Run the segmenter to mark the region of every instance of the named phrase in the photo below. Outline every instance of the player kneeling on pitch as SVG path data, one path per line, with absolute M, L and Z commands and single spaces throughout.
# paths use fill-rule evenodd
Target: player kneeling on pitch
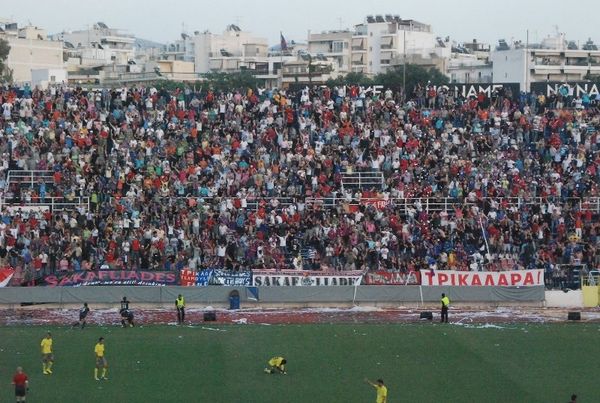
M 285 358 L 281 357 L 272 357 L 268 362 L 268 368 L 265 368 L 264 371 L 266 373 L 273 374 L 279 372 L 277 373 L 288 374 L 285 370 L 285 366 L 287 362 Z
M 128 324 L 129 326 L 130 327 L 134 327 L 134 315 L 132 311 L 128 310 L 123 310 L 119 313 L 121 313 L 121 322 L 123 327 L 126 328 Z

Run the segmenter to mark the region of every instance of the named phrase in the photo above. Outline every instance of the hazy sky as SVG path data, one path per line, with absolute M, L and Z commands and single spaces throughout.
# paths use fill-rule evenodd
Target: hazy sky
M 600 13 L 600 0 L 503 0 L 497 1 L 475 0 L 419 0 L 415 1 L 397 0 L 252 0 L 219 0 L 215 1 L 189 0 L 1 0 L 0 17 L 13 19 L 20 24 L 30 23 L 45 28 L 50 34 L 66 30 L 84 29 L 87 25 L 99 21 L 105 22 L 109 27 L 124 29 L 141 38 L 164 42 L 179 38 L 184 23 L 187 32 L 210 30 L 215 33 L 221 33 L 229 23 L 236 23 L 244 29 L 268 39 L 271 44 L 277 44 L 281 30 L 287 40 L 306 41 L 308 29 L 314 32 L 350 27 L 363 21 L 366 15 L 391 14 L 431 24 L 436 35 L 444 37 L 448 36 L 459 41 L 470 41 L 474 38 L 493 44 L 500 38 L 525 40 L 526 30 L 530 29 L 530 41 L 540 40 L 558 28 L 567 34 L 567 38 L 583 43 L 590 37 L 600 44 L 600 33 L 595 26 L 595 19 Z

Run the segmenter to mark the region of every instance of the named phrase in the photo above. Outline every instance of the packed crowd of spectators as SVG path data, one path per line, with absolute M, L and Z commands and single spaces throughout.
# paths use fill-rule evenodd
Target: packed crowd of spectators
M 0 188 L 4 189 L 0 228 L 0 258 L 5 265 L 23 268 L 29 279 L 50 273 L 97 269 L 139 269 L 172 270 L 220 266 L 233 270 L 257 268 L 328 270 L 386 270 L 411 271 L 427 268 L 467 270 L 506 270 L 541 267 L 559 274 L 560 263 L 600 266 L 600 227 L 597 202 L 600 173 L 600 113 L 596 99 L 557 95 L 549 99 L 537 94 L 509 94 L 501 90 L 467 99 L 430 86 L 417 87 L 406 99 L 397 93 L 350 86 L 337 88 L 318 87 L 293 91 L 261 89 L 218 93 L 187 90 L 171 92 L 141 87 L 93 90 L 59 87 L 47 90 L 3 88 L 0 92 L 0 152 L 2 156 Z M 365 188 L 342 186 L 344 175 L 362 171 L 383 172 L 382 185 Z M 6 182 L 8 170 L 52 170 L 52 180 L 32 183 Z M 70 201 L 89 196 L 89 204 L 72 209 L 46 211 L 26 208 L 32 203 L 44 204 L 54 196 Z M 441 212 L 426 209 L 426 200 L 451 200 Z M 367 199 L 393 200 L 380 206 L 361 202 Z M 335 198 L 335 207 L 324 207 L 318 200 Z M 401 209 L 398 199 L 410 199 Z

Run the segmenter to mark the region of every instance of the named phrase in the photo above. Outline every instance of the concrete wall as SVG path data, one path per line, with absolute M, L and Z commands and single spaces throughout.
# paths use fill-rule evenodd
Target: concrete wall
M 241 302 L 256 304 L 289 304 L 294 306 L 347 304 L 352 303 L 370 305 L 387 304 L 438 303 L 442 292 L 446 293 L 453 303 L 481 305 L 525 304 L 534 303 L 541 306 L 544 296 L 544 287 L 523 287 L 519 288 L 497 287 L 430 287 L 408 286 L 384 286 L 286 287 L 222 287 L 218 286 L 200 287 L 130 287 L 109 286 L 105 287 L 44 287 L 22 288 L 10 287 L 0 288 L 0 304 L 40 303 L 65 304 L 88 302 L 97 304 L 118 302 L 124 295 L 133 302 L 153 304 L 172 303 L 178 294 L 182 293 L 190 304 L 208 304 L 219 305 L 228 304 L 230 293 L 235 290 L 239 293 Z
M 559 290 L 555 291 L 545 291 L 545 306 L 551 308 L 581 308 L 584 306 L 583 301 L 583 294 L 581 290 L 573 290 L 566 292 Z
M 526 56 L 526 49 L 510 49 L 512 50 L 500 51 L 492 51 L 491 56 L 491 60 L 493 64 L 493 81 L 499 83 L 509 83 L 518 82 L 523 90 L 527 82 Z

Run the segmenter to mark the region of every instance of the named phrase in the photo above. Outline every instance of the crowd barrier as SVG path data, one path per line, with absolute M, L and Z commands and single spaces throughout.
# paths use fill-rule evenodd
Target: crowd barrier
M 96 304 L 105 304 L 116 303 L 125 296 L 134 303 L 157 304 L 172 304 L 179 293 L 184 296 L 188 304 L 227 304 L 231 295 L 237 292 L 242 303 L 263 304 L 293 304 L 297 305 L 319 303 L 354 303 L 358 304 L 391 303 L 438 303 L 442 291 L 450 296 L 454 303 L 488 303 L 499 304 L 509 302 L 540 302 L 544 300 L 544 286 L 526 287 L 491 287 L 427 286 L 349 286 L 275 287 L 231 287 L 217 286 L 195 287 L 165 286 L 161 287 L 141 286 L 111 286 L 109 287 L 32 287 L 22 288 L 10 287 L 0 288 L 0 304 L 26 304 L 30 303 L 67 304 L 79 304 L 85 302 Z

